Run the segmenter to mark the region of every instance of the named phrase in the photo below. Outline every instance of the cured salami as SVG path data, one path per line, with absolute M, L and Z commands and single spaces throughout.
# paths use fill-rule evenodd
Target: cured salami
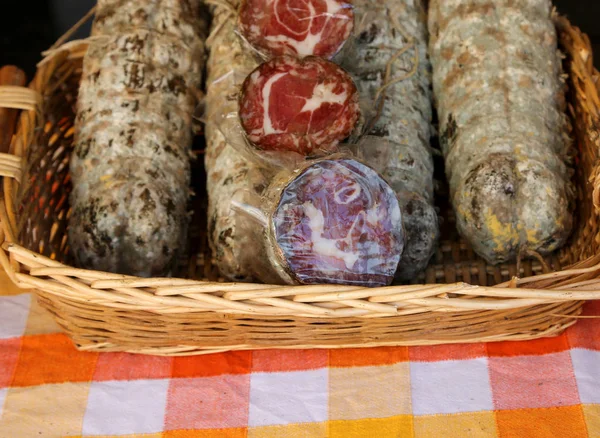
M 239 108 L 240 120 L 250 142 L 258 148 L 264 150 L 292 151 L 307 155 L 320 151 L 333 150 L 339 142 L 347 137 L 355 126 L 360 114 L 358 91 L 352 79 L 344 70 L 334 63 L 318 57 L 308 57 L 301 59 L 289 56 L 280 56 L 263 63 L 248 75 L 242 86 Z
M 260 53 L 267 57 L 282 55 L 303 56 L 313 55 L 330 59 L 338 52 L 352 33 L 354 25 L 354 11 L 350 2 L 342 0 L 243 0 L 238 15 L 238 29 L 245 39 Z
M 432 118 L 430 67 L 427 55 L 427 31 L 424 8 L 419 0 L 355 0 L 355 6 L 365 10 L 364 18 L 356 31 L 353 54 L 343 64 L 352 74 L 363 98 L 374 101 L 374 117 L 366 122 L 363 128 L 366 134 L 359 143 L 359 155 L 388 181 L 396 193 L 401 206 L 403 222 L 406 235 L 406 243 L 396 276 L 398 280 L 405 281 L 413 279 L 426 268 L 437 247 L 439 236 L 438 216 L 434 206 L 433 159 L 430 150 L 430 140 L 433 133 Z
M 72 207 L 69 226 L 69 240 L 76 262 L 80 267 L 139 276 L 156 276 L 169 275 L 178 256 L 184 248 L 188 217 L 187 206 L 190 176 L 189 154 L 192 138 L 192 114 L 196 105 L 195 90 L 200 86 L 204 52 L 204 40 L 207 24 L 201 13 L 200 1 L 165 0 L 117 2 L 109 0 L 99 0 L 91 34 L 99 38 L 92 40 L 84 58 L 75 124 L 74 149 L 70 163 L 73 188 L 70 200 Z
M 352 284 L 367 286 L 381 286 L 390 284 L 393 280 L 404 244 L 400 208 L 394 192 L 374 170 L 352 159 L 322 160 L 312 165 L 293 178 L 282 191 L 277 207 L 272 215 L 274 240 L 291 275 L 297 282 L 305 284 L 329 283 Z
M 399 205 L 391 189 L 379 175 L 367 166 L 353 159 L 338 156 L 307 161 L 295 168 L 274 168 L 248 159 L 229 143 L 214 120 L 219 120 L 224 107 L 223 96 L 236 102 L 239 85 L 225 79 L 231 77 L 231 71 L 253 71 L 257 64 L 235 35 L 235 19 L 230 9 L 219 4 L 214 6 L 208 65 L 207 120 L 206 131 L 207 147 L 205 161 L 207 172 L 209 239 L 215 262 L 221 274 L 229 280 L 295 284 L 331 282 L 372 286 L 390 284 L 402 251 L 403 239 Z M 237 7 L 237 1 L 230 0 L 231 7 Z
M 520 253 L 533 251 L 542 255 L 550 253 L 563 245 L 569 237 L 573 223 L 572 206 L 574 195 L 569 166 L 571 143 L 566 132 L 567 120 L 561 64 L 558 54 L 556 29 L 551 16 L 551 0 L 539 0 L 481 3 L 463 0 L 434 0 L 430 6 L 429 26 L 434 91 L 440 122 L 440 138 L 445 159 L 452 204 L 456 214 L 458 230 L 471 244 L 476 253 L 492 264 L 515 260 Z

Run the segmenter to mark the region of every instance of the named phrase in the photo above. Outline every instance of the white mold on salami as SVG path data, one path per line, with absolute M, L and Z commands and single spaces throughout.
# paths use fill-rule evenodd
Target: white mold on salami
M 124 273 L 133 273 L 143 277 L 160 276 L 174 268 L 177 253 L 183 243 L 183 231 L 187 224 L 187 214 L 186 203 L 173 199 L 173 191 L 159 180 L 155 181 L 144 180 L 142 175 L 132 174 L 127 178 L 118 178 L 94 186 L 83 202 L 76 200 L 72 207 L 69 236 L 74 255 L 81 266 L 92 267 L 96 270 Z
M 527 251 L 547 255 L 563 245 L 571 233 L 573 192 L 569 168 L 570 142 L 566 133 L 567 120 L 565 112 L 564 85 L 557 45 L 556 31 L 551 15 L 550 0 L 477 1 L 455 0 L 435 0 L 431 2 L 429 22 L 434 92 L 440 120 L 440 134 L 453 206 L 456 214 L 458 230 L 471 244 L 476 252 L 491 264 L 514 261 L 520 253 Z
M 268 58 L 281 55 L 288 55 L 300 57 L 312 55 L 330 59 L 339 52 L 352 33 L 354 26 L 354 11 L 351 2 L 342 0 L 243 0 L 240 5 L 238 17 L 238 28 L 240 33 L 263 57 Z
M 206 24 L 198 0 L 161 0 L 141 1 L 99 0 L 92 30 L 93 39 L 85 56 L 77 106 L 74 149 L 70 164 L 73 186 L 71 197 L 72 211 L 69 225 L 69 240 L 77 264 L 82 267 L 141 276 L 171 275 L 176 258 L 184 248 L 187 231 L 192 113 L 196 104 L 195 94 L 201 82 Z
M 321 154 L 335 149 L 339 143 L 351 134 L 359 118 L 360 112 L 358 91 L 351 77 L 336 64 L 318 57 L 307 57 L 300 59 L 289 56 L 280 56 L 263 63 L 248 75 L 241 88 L 239 111 L 240 120 L 250 142 L 259 149 L 270 151 L 291 151 L 306 155 Z
M 341 63 L 353 76 L 363 99 L 370 99 L 374 104 L 373 115 L 364 119 L 362 129 L 366 135 L 359 141 L 358 155 L 381 174 L 389 183 L 397 195 L 400 204 L 406 236 L 406 243 L 396 276 L 399 281 L 412 280 L 426 268 L 437 247 L 439 236 L 438 216 L 434 206 L 433 189 L 433 175 L 434 169 L 429 140 L 433 136 L 430 69 L 427 53 L 427 38 L 426 15 L 420 0 L 354 0 L 355 7 L 365 12 L 356 28 L 352 54 Z
M 244 80 L 245 76 L 257 66 L 257 62 L 249 52 L 242 49 L 241 41 L 234 32 L 235 26 L 234 12 L 239 5 L 238 0 L 227 0 L 231 8 L 220 5 L 211 7 L 212 15 L 211 32 L 207 42 L 209 53 L 207 68 L 206 125 L 205 129 L 206 143 L 205 165 L 207 174 L 208 212 L 208 226 L 209 242 L 214 262 L 223 277 L 238 281 L 251 281 L 257 279 L 253 274 L 251 258 L 261 253 L 256 247 L 256 242 L 248 241 L 256 225 L 250 221 L 238 223 L 232 209 L 232 202 L 245 187 L 248 194 L 262 193 L 268 182 L 260 167 L 245 158 L 235 147 L 228 143 L 217 122 L 225 118 L 231 107 L 236 108 L 240 82 Z M 255 257 L 255 262 L 261 259 Z

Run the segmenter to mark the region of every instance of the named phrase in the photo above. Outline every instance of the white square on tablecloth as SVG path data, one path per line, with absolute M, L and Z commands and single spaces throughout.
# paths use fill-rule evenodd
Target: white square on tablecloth
M 249 426 L 281 425 L 295 423 L 326 421 L 328 416 L 328 370 L 324 369 L 290 372 L 253 373 L 250 378 L 250 393 Z
M 8 389 L 9 388 L 2 388 L 4 389 L 0 389 L 0 419 L 2 415 L 4 403 Z
M 488 367 L 487 358 L 479 358 L 470 360 L 457 360 L 434 362 L 410 362 L 412 404 L 414 415 L 446 414 L 493 410 L 493 402 Z
M 92 382 L 90 388 L 87 407 L 83 423 L 83 435 L 115 435 L 151 433 L 163 431 L 168 385 L 169 381 L 165 378 L 156 380 L 114 381 Z
M 592 403 L 596 404 L 600 403 L 600 352 L 586 349 L 576 348 L 570 351 L 572 362 L 581 402 L 585 404 Z
M 30 307 L 31 295 L 27 293 L 14 296 L 4 297 L 0 297 L 0 339 L 5 339 L 19 337 L 24 334 L 27 322 Z

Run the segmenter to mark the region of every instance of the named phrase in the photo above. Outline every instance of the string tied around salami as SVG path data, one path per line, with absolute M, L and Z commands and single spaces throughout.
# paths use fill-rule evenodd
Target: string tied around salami
M 365 124 L 364 133 L 370 132 L 377 123 L 381 115 L 387 90 L 394 85 L 411 78 L 417 73 L 420 66 L 420 57 L 414 39 L 404 28 L 400 23 L 398 19 L 399 10 L 403 9 L 403 5 L 396 4 L 391 6 L 391 9 L 387 9 L 387 15 L 394 29 L 400 33 L 405 43 L 400 47 L 396 48 L 392 48 L 393 52 L 386 64 L 382 84 L 375 92 L 372 103 L 373 107 L 372 116 Z M 414 54 L 413 58 L 410 62 L 411 66 L 409 70 L 394 77 L 391 77 L 394 64 L 404 55 L 411 50 Z M 369 13 L 362 15 L 361 20 L 357 28 L 357 32 L 364 31 Z

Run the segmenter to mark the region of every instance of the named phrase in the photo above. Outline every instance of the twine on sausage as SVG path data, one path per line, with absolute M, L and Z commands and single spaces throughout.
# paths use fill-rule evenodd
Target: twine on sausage
M 521 271 L 521 267 L 523 259 L 527 257 L 533 257 L 539 262 L 542 267 L 543 273 L 547 273 L 552 272 L 552 270 L 545 260 L 544 257 L 537 252 L 528 248 L 524 244 L 520 246 L 517 257 L 516 265 L 517 275 L 519 275 Z
M 209 46 L 211 45 L 213 40 L 223 28 L 228 21 L 228 17 L 237 15 L 237 11 L 234 6 L 230 4 L 227 0 L 205 0 L 204 2 L 209 5 L 217 7 L 221 7 L 227 10 L 228 14 L 226 18 L 219 23 L 219 25 L 213 28 L 206 40 L 206 45 Z
M 57 48 L 61 46 L 90 19 L 92 18 L 96 11 L 96 6 L 93 6 L 81 19 L 61 36 L 57 40 L 48 50 L 49 51 Z
M 206 4 L 210 4 L 214 6 L 221 6 L 229 10 L 232 13 L 236 15 L 237 11 L 233 5 L 226 0 L 204 0 L 205 5 Z
M 396 84 L 409 79 L 417 73 L 420 62 L 419 52 L 414 42 L 414 38 L 410 36 L 400 23 L 397 17 L 398 7 L 397 5 L 393 10 L 387 9 L 388 16 L 394 28 L 402 35 L 406 42 L 406 45 L 397 50 L 392 55 L 386 64 L 385 73 L 383 79 L 383 85 L 377 90 L 373 100 L 374 105 L 377 109 L 376 114 L 370 122 L 365 131 L 370 132 L 373 128 L 381 116 L 383 109 L 386 93 L 388 88 Z M 390 78 L 393 65 L 397 60 L 411 49 L 414 49 L 414 56 L 411 69 L 404 74 L 394 78 Z M 367 15 L 364 15 L 360 26 L 364 25 L 364 20 Z
M 59 53 L 65 51 L 69 52 L 69 58 L 74 59 L 80 56 L 83 57 L 91 40 L 99 39 L 96 37 L 89 37 L 84 39 L 80 39 L 67 42 L 67 40 L 95 15 L 96 10 L 96 6 L 93 6 L 83 17 L 61 36 L 56 41 L 50 48 L 42 52 L 43 59 L 36 64 L 38 68 L 47 63 Z M 78 45 L 82 45 L 85 49 L 74 50 Z
M 410 78 L 417 72 L 420 62 L 419 53 L 414 42 L 414 37 L 409 34 L 400 23 L 398 19 L 398 9 L 400 9 L 401 5 L 397 5 L 393 10 L 388 10 L 388 15 L 393 26 L 403 37 L 406 41 L 406 46 L 393 55 L 388 62 L 386 66 L 386 73 L 384 79 L 384 84 L 377 92 L 375 99 L 377 99 L 386 89 L 395 84 Z M 414 48 L 415 54 L 412 69 L 405 74 L 390 80 L 389 77 L 391 74 L 391 69 L 394 62 L 411 48 Z

